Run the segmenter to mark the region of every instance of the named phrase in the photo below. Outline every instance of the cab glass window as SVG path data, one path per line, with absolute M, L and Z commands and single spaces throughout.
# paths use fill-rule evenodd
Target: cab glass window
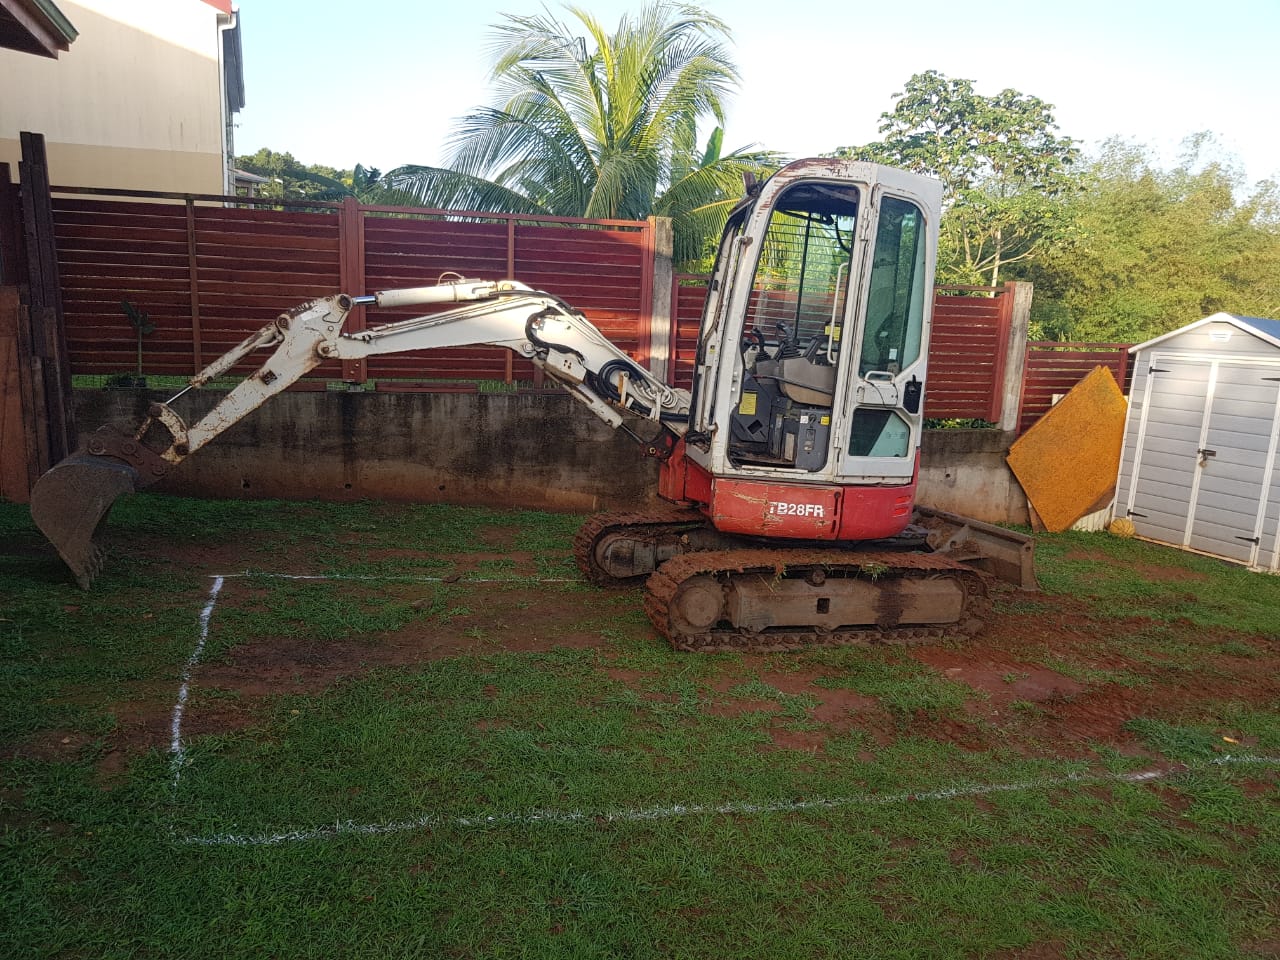
M 916 360 L 920 354 L 925 301 L 925 231 L 922 212 L 910 201 L 886 196 L 881 204 L 869 285 L 865 325 L 859 367 L 861 376 L 873 371 L 896 374 Z
M 804 182 L 791 187 L 778 199 L 760 248 L 744 330 L 756 331 L 771 343 L 785 344 L 804 353 L 812 344 L 835 350 L 839 341 L 839 327 L 848 293 L 850 259 L 858 209 L 858 189 L 845 185 Z

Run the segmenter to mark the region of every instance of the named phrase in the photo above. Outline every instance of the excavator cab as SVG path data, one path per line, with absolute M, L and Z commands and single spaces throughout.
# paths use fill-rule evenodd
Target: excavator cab
M 769 180 L 732 213 L 723 235 L 702 324 L 685 455 L 691 469 L 709 475 L 712 498 L 724 493 L 727 503 L 761 496 L 764 510 L 809 510 L 807 494 L 831 493 L 821 531 L 813 523 L 795 524 L 792 537 L 859 540 L 892 535 L 909 522 L 920 441 L 935 249 L 941 198 L 937 181 L 872 164 L 824 158 L 792 164 Z M 863 521 L 845 522 L 840 515 L 845 487 L 859 487 Z M 767 488 L 792 490 L 797 496 L 777 498 Z M 726 512 L 713 502 L 713 516 Z

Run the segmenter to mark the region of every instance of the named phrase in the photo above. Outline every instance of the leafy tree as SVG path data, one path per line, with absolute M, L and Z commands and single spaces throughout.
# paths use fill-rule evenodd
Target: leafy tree
M 236 163 L 240 169 L 268 178 L 268 182 L 262 185 L 258 192 L 262 197 L 285 199 L 325 199 L 321 195 L 341 189 L 341 171 L 322 165 L 304 165 L 287 152 L 276 152 L 263 147 L 254 154 L 238 157 Z
M 743 172 L 763 173 L 779 162 L 775 153 L 745 149 L 722 152 L 724 101 L 740 80 L 725 46 L 730 31 L 721 20 L 699 7 L 667 0 L 655 0 L 634 17 L 624 16 L 611 34 L 588 12 L 569 6 L 570 22 L 551 16 L 508 16 L 495 30 L 493 44 L 496 103 L 478 108 L 457 122 L 447 168 L 408 166 L 390 172 L 388 182 L 425 204 L 439 207 L 601 218 L 639 219 L 652 215 L 672 217 L 678 262 L 702 255 L 705 236 L 716 233 L 741 192 Z M 713 119 L 717 125 L 701 148 L 697 139 L 698 124 Z
M 911 76 L 892 110 L 881 115 L 879 131 L 884 139 L 863 146 L 839 148 L 837 154 L 894 165 L 939 178 L 944 183 L 946 212 L 943 220 L 939 275 L 953 282 L 997 284 L 1005 266 L 1031 260 L 1048 249 L 1068 243 L 1073 235 L 1064 202 L 1076 183 L 1072 170 L 1080 155 L 1074 140 L 1057 135 L 1051 104 L 1008 88 L 991 97 L 977 94 L 970 80 L 949 78 L 932 70 Z
M 1280 317 L 1280 187 L 1268 180 L 1248 188 L 1233 163 L 1212 157 L 1213 138 L 1199 133 L 1185 141 L 1183 157 L 1171 171 L 1158 168 L 1144 148 L 1116 139 L 1104 143 L 1100 156 L 1085 173 L 1083 191 L 1070 202 L 1083 240 L 1070 254 L 1050 253 L 1030 273 L 1038 291 L 1032 315 L 1042 334 L 1069 339 L 1141 342 L 1217 311 L 1265 317 Z
M 280 153 L 264 148 L 254 154 L 238 157 L 236 162 L 240 169 L 268 178 L 268 182 L 260 188 L 259 195 L 267 198 L 336 201 L 352 195 L 363 203 L 392 204 L 412 202 L 407 195 L 390 187 L 386 182 L 381 171 L 376 168 L 366 168 L 358 163 L 353 170 L 341 170 L 320 164 L 304 165 L 287 152 Z

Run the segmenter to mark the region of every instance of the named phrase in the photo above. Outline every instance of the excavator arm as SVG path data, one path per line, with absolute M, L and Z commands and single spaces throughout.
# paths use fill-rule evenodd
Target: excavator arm
M 86 590 L 101 568 L 102 552 L 94 538 L 117 498 L 158 481 L 170 469 L 327 360 L 358 360 L 372 356 L 432 348 L 480 345 L 502 346 L 531 361 L 610 426 L 627 430 L 651 456 L 666 457 L 688 425 L 689 395 L 660 381 L 606 339 L 587 318 L 560 299 L 514 281 L 457 280 L 357 297 L 340 294 L 304 303 L 280 315 L 191 378 L 186 388 L 168 401 L 151 404 L 146 418 L 131 435 L 105 425 L 90 437 L 84 448 L 56 465 L 38 481 L 31 495 L 31 516 Z M 269 358 L 195 423 L 188 425 L 171 404 L 182 394 L 226 373 L 250 354 L 273 347 Z M 457 304 L 441 312 L 346 333 L 342 328 L 353 306 L 398 307 Z M 625 426 L 625 416 L 651 421 L 658 428 L 651 439 L 642 438 Z

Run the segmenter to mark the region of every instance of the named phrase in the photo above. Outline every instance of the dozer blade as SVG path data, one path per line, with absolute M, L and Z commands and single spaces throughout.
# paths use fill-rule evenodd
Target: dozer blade
M 101 569 L 105 553 L 95 539 L 116 500 L 122 495 L 135 492 L 139 485 L 139 475 L 135 468 L 116 458 L 77 453 L 61 461 L 39 478 L 31 493 L 30 505 L 33 521 L 55 548 L 73 574 L 80 587 L 87 590 Z

